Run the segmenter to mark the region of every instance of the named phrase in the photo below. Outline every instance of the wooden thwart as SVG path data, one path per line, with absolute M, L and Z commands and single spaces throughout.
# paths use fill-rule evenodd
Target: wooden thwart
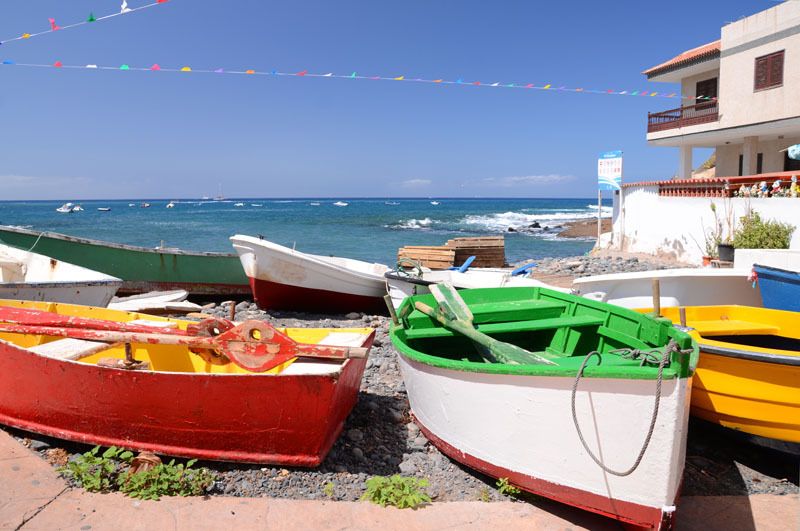
M 109 343 L 105 342 L 90 341 L 72 338 L 65 338 L 28 348 L 29 351 L 45 356 L 58 359 L 76 361 L 89 356 L 117 347 L 120 343 L 116 342 Z

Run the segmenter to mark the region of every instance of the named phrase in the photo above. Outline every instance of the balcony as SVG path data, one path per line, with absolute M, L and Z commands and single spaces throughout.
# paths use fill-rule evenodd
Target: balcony
M 661 112 L 657 113 L 648 113 L 648 125 L 647 132 L 650 133 L 718 121 L 719 114 L 717 101 L 711 101 Z

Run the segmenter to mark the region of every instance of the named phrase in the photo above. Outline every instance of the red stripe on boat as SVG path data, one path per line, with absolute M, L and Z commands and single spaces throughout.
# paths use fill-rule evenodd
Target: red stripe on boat
M 257 278 L 249 277 L 253 295 L 260 308 L 267 309 L 310 311 L 328 313 L 346 313 L 356 311 L 385 314 L 387 310 L 383 297 L 377 297 L 352 294 L 277 283 Z

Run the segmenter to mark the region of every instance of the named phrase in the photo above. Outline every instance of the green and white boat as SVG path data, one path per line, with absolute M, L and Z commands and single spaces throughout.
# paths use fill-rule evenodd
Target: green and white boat
M 456 292 L 447 285 L 431 285 L 432 293 L 407 298 L 399 308 L 390 335 L 396 347 L 412 411 L 424 435 L 449 457 L 525 490 L 639 526 L 665 529 L 671 525 L 683 473 L 692 376 L 698 360 L 697 345 L 688 334 L 672 326 L 671 322 L 580 297 L 538 287 L 483 288 Z
M 123 280 L 119 293 L 144 293 L 154 291 L 185 290 L 191 294 L 251 294 L 250 285 L 236 253 L 186 251 L 178 249 L 161 247 L 149 248 L 75 237 L 61 234 L 0 225 L 0 243 L 29 251 L 104 273 Z

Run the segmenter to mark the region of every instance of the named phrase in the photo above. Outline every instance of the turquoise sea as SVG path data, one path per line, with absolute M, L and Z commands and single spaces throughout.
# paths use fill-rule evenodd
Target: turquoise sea
M 558 238 L 555 227 L 565 222 L 597 217 L 597 204 L 590 199 L 521 199 L 403 198 L 237 199 L 218 200 L 188 199 L 174 201 L 174 207 L 166 208 L 167 200 L 81 200 L 82 211 L 70 213 L 55 212 L 62 202 L 44 201 L 0 201 L 0 224 L 17 226 L 119 243 L 152 247 L 160 245 L 188 250 L 233 252 L 228 238 L 234 234 L 261 235 L 266 239 L 309 253 L 339 256 L 394 265 L 399 247 L 410 245 L 442 245 L 449 239 L 455 237 L 505 234 L 506 258 L 511 263 L 523 260 L 584 254 L 592 248 L 595 239 L 581 240 Z M 610 215 L 611 201 L 603 205 L 604 215 Z M 334 206 L 337 201 L 346 202 L 347 206 Z M 537 222 L 542 228 L 530 228 Z M 97 208 L 111 208 L 101 212 Z

